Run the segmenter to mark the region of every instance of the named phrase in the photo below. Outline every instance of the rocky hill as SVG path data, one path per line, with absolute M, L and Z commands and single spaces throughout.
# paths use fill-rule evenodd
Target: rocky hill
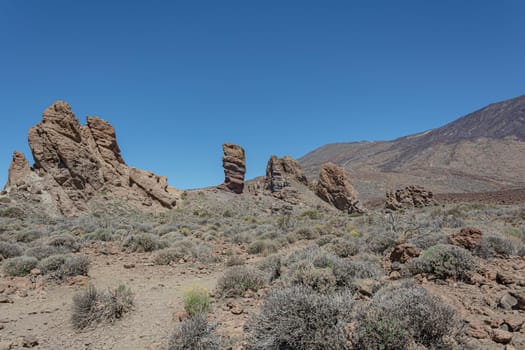
M 325 145 L 307 154 L 299 159 L 309 177 L 317 176 L 320 165 L 325 162 L 333 162 L 344 167 L 351 175 L 355 186 L 363 198 L 382 197 L 387 189 L 414 184 L 421 185 L 437 193 L 494 191 L 504 189 L 525 187 L 525 94 L 513 99 L 493 104 L 467 115 L 439 128 L 389 141 L 342 143 Z

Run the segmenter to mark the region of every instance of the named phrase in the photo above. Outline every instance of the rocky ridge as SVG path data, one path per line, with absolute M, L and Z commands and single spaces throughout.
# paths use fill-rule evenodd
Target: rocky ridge
M 168 186 L 166 177 L 159 176 L 151 172 L 129 167 L 122 158 L 114 129 L 108 122 L 96 117 L 87 117 L 87 124 L 82 126 L 67 102 L 57 101 L 44 111 L 42 121 L 29 130 L 28 139 L 34 160 L 34 165 L 31 169 L 25 157 L 21 152 L 14 152 L 6 188 L 7 192 L 30 192 L 41 197 L 34 200 L 46 203 L 50 212 L 57 215 L 75 215 L 86 210 L 90 201 L 98 195 L 102 194 L 126 201 L 139 207 L 148 207 L 156 209 L 164 208 L 169 209 L 175 206 L 178 191 Z

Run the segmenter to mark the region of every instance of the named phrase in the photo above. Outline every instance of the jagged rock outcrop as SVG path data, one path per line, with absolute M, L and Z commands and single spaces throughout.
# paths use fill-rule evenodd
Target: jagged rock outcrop
M 28 162 L 23 153 L 19 152 L 18 150 L 13 153 L 12 161 L 9 170 L 8 177 L 8 181 L 6 187 L 10 186 L 23 185 L 20 181 L 29 176 L 31 170 Z
M 360 213 L 364 212 L 364 208 L 360 205 L 357 192 L 352 185 L 348 175 L 344 169 L 332 163 L 324 163 L 321 167 L 316 190 L 317 195 L 322 199 L 340 210 L 350 213 Z
M 40 186 L 48 197 L 46 202 L 55 207 L 59 214 L 73 215 L 86 210 L 91 199 L 102 192 L 123 200 L 132 205 L 171 208 L 175 205 L 176 199 L 175 190 L 168 187 L 166 178 L 158 176 L 150 172 L 128 167 L 121 155 L 114 128 L 107 122 L 97 117 L 87 117 L 87 125 L 81 125 L 68 104 L 62 101 L 58 101 L 44 111 L 42 121 L 29 130 L 28 139 L 34 160 L 34 167 L 30 169 L 22 154 L 15 153 L 10 171 L 9 180 L 6 188 L 13 189 L 13 184 L 19 181 L 25 181 L 33 187 Z
M 419 186 L 408 186 L 403 189 L 399 189 L 395 191 L 388 191 L 386 194 L 386 201 L 385 206 L 387 209 L 396 210 L 404 208 L 412 208 L 416 207 L 419 208 L 427 206 L 435 205 L 436 203 L 433 197 L 433 193 L 424 189 L 423 187 Z
M 243 193 L 244 185 L 244 177 L 246 172 L 245 153 L 244 149 L 241 146 L 229 143 L 223 143 L 223 149 L 224 155 L 222 159 L 225 176 L 225 182 L 219 186 L 219 188 L 239 194 Z
M 291 185 L 291 183 L 296 182 L 308 186 L 308 181 L 302 168 L 296 160 L 288 156 L 279 158 L 273 154 L 268 161 L 266 169 L 265 188 L 271 192 L 278 192 Z
M 454 233 L 448 236 L 448 242 L 453 245 L 459 246 L 469 250 L 474 250 L 481 246 L 482 238 L 483 235 L 481 230 L 477 228 L 473 227 L 465 227 L 460 230 L 460 232 Z

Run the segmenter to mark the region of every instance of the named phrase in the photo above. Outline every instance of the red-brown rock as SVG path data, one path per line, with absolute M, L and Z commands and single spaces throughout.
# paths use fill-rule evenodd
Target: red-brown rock
M 472 250 L 480 246 L 482 238 L 482 233 L 480 229 L 472 227 L 465 227 L 460 230 L 460 232 L 455 233 L 449 236 L 448 239 L 449 243 L 455 245 L 460 246 L 468 250 Z
M 408 243 L 403 243 L 396 246 L 390 255 L 390 260 L 393 262 L 397 262 L 404 263 L 411 259 L 416 257 L 420 255 L 420 251 L 415 245 Z
M 317 195 L 322 199 L 338 209 L 349 213 L 360 212 L 364 211 L 359 202 L 357 192 L 352 185 L 348 175 L 344 169 L 332 163 L 326 163 L 321 166 L 319 178 L 316 191 Z
M 87 117 L 87 125 L 82 126 L 66 102 L 58 101 L 44 111 L 42 121 L 29 130 L 28 139 L 34 160 L 33 171 L 29 166 L 23 155 L 15 152 L 6 190 L 16 190 L 15 184 L 21 181 L 33 189 L 32 193 L 42 195 L 47 206 L 57 214 L 74 215 L 87 210 L 89 201 L 103 192 L 137 206 L 145 205 L 162 208 L 172 208 L 175 203 L 175 191 L 168 187 L 166 178 L 158 176 L 150 172 L 128 167 L 122 158 L 114 129 L 108 122 L 96 117 Z
M 239 194 L 243 193 L 244 185 L 244 177 L 246 172 L 245 155 L 244 149 L 240 146 L 229 143 L 223 143 L 223 149 L 224 155 L 222 159 L 225 176 L 225 180 L 223 184 L 218 187 Z
M 273 193 L 282 191 L 286 187 L 288 187 L 295 182 L 308 186 L 308 181 L 302 168 L 296 160 L 288 156 L 279 158 L 273 154 L 268 161 L 266 169 L 265 186 L 266 189 Z
M 433 193 L 424 189 L 423 187 L 419 186 L 408 186 L 408 187 L 394 191 L 388 191 L 386 194 L 386 201 L 385 206 L 387 209 L 396 210 L 404 208 L 412 208 L 416 207 L 419 208 L 437 204 L 433 198 Z

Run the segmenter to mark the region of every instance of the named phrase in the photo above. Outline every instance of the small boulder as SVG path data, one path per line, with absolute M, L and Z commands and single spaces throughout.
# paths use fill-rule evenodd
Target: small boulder
M 473 250 L 477 248 L 481 245 L 482 233 L 480 229 L 472 227 L 465 227 L 460 230 L 460 232 L 455 233 L 449 236 L 448 240 L 450 244 L 462 247 L 469 250 Z
M 512 333 L 501 329 L 497 329 L 493 330 L 492 340 L 497 343 L 503 344 L 507 344 L 511 342 L 513 335 Z
M 406 263 L 407 261 L 420 255 L 420 251 L 414 244 L 408 243 L 403 243 L 396 246 L 390 255 L 390 261 L 393 262 Z

